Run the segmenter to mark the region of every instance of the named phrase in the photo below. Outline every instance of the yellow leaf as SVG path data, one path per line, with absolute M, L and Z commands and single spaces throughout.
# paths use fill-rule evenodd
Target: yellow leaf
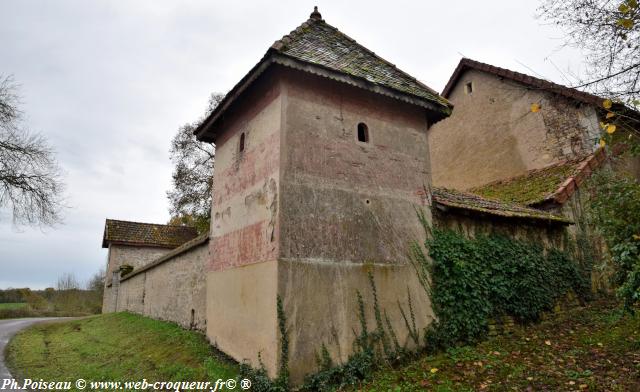
M 437 368 L 431 368 L 430 372 L 433 374 L 437 373 L 439 369 Z
M 615 113 L 611 112 L 608 112 L 606 116 L 607 119 L 611 118 L 615 116 Z
M 547 340 L 544 342 L 545 344 L 550 346 L 551 345 L 551 341 L 549 340 Z
M 534 103 L 532 104 L 531 105 L 531 112 L 535 113 L 539 111 L 541 107 L 538 103 Z
M 605 140 L 603 139 L 602 138 L 599 142 L 600 147 L 604 147 L 606 144 Z
M 613 134 L 616 130 L 616 125 L 612 124 L 609 124 L 606 129 L 606 132 L 609 134 Z
M 634 22 L 632 19 L 624 18 L 622 19 L 618 19 L 617 24 L 621 26 L 626 29 L 630 29 L 633 28 L 634 24 Z
M 609 99 L 605 99 L 603 102 L 603 107 L 606 109 L 610 109 L 612 106 L 612 101 Z
M 635 240 L 640 240 L 640 235 L 634 234 L 633 237 Z

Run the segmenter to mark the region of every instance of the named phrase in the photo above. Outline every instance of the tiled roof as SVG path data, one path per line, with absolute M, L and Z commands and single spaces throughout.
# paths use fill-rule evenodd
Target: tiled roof
M 570 224 L 572 222 L 566 218 L 536 209 L 513 203 L 509 203 L 491 199 L 487 199 L 475 194 L 448 189 L 442 188 L 434 188 L 432 191 L 434 202 L 442 206 L 456 209 L 460 209 L 478 213 L 498 216 L 508 218 L 515 218 L 533 220 L 545 221 L 549 223 Z
M 508 202 L 513 202 L 533 206 L 548 202 L 555 202 L 561 204 L 568 200 L 582 182 L 604 161 L 606 156 L 603 148 L 599 148 L 595 153 L 585 158 L 563 162 L 540 169 L 532 170 L 523 175 L 490 183 L 470 190 L 481 196 Z
M 197 237 L 197 232 L 195 228 L 191 227 L 144 223 L 116 220 L 106 219 L 102 245 L 104 249 L 111 243 L 144 246 L 154 246 L 172 248 L 177 247 Z
M 442 97 L 448 97 L 461 75 L 468 69 L 474 69 L 486 72 L 501 77 L 525 84 L 534 88 L 551 92 L 585 103 L 599 107 L 601 107 L 604 99 L 600 97 L 572 88 L 564 86 L 542 79 L 488 64 L 466 58 L 462 58 L 442 92 Z
M 396 90 L 432 101 L 437 104 L 449 107 L 450 103 L 436 92 L 413 77 L 402 71 L 393 64 L 383 59 L 331 25 L 320 19 L 319 14 L 314 18 L 313 13 L 311 18 L 289 34 L 274 43 L 271 48 L 280 53 L 302 61 L 314 64 Z
M 261 60 L 234 86 L 211 114 L 194 131 L 200 141 L 214 142 L 216 137 L 216 124 L 233 102 L 272 64 L 277 64 L 331 79 L 427 108 L 431 114 L 430 120 L 436 122 L 450 115 L 453 105 L 435 91 L 380 57 L 323 20 L 319 12 L 315 9 L 309 19 L 289 34 L 276 41 L 268 50 Z

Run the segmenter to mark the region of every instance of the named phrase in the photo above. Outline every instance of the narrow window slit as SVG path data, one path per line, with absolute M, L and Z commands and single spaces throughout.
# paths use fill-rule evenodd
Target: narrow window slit
M 243 152 L 245 148 L 245 133 L 243 132 L 240 136 L 239 148 L 239 152 Z
M 357 127 L 357 131 L 358 141 L 361 142 L 368 143 L 369 141 L 369 133 L 367 125 L 364 123 L 359 123 Z
M 473 86 L 472 82 L 468 82 L 465 84 L 465 88 L 466 94 L 472 94 L 473 92 Z

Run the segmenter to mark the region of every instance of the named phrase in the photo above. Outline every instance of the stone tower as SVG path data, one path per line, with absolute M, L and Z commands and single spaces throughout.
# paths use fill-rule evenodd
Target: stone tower
M 282 300 L 287 321 L 290 371 L 294 381 L 315 370 L 315 353 L 325 344 L 336 363 L 347 359 L 352 349 L 353 331 L 358 329 L 357 292 L 361 293 L 367 306 L 373 304 L 368 274 L 374 276 L 380 305 L 388 314 L 401 342 L 409 338 L 397 304 L 406 305 L 410 294 L 420 329 L 432 320 L 431 306 L 407 257 L 410 240 L 424 240 L 424 233 L 416 212 L 422 210 L 429 220 L 430 173 L 427 134 L 430 125 L 450 115 L 451 105 L 437 93 L 325 22 L 316 8 L 307 21 L 271 46 L 262 59 L 239 81 L 210 116 L 195 130 L 199 140 L 216 143 L 216 165 L 214 174 L 210 260 L 207 269 L 207 336 L 223 351 L 240 361 L 247 360 L 257 367 L 259 353 L 270 374 L 274 375 L 280 362 L 280 339 L 276 306 L 278 297 Z M 373 327 L 373 314 L 368 307 L 367 314 Z

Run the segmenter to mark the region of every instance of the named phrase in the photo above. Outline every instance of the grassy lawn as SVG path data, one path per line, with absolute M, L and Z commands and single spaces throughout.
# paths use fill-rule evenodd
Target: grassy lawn
M 25 303 L 0 303 L 0 310 L 8 309 L 12 310 L 14 309 L 18 309 L 26 307 L 28 305 Z
M 619 312 L 612 303 L 599 302 L 582 309 L 574 309 L 537 325 L 517 329 L 514 334 L 489 340 L 476 347 L 460 347 L 435 356 L 427 356 L 396 369 L 383 369 L 374 374 L 372 380 L 357 389 L 368 391 L 510 391 L 514 390 L 521 391 L 640 391 L 640 315 L 620 317 Z
M 81 378 L 91 381 L 137 381 L 145 378 L 149 381 L 205 381 L 235 378 L 238 366 L 217 354 L 201 334 L 184 330 L 173 324 L 150 319 L 127 313 L 114 313 L 66 322 L 37 325 L 20 332 L 12 339 L 7 348 L 7 361 L 14 374 L 21 378 L 39 379 L 60 381 Z

